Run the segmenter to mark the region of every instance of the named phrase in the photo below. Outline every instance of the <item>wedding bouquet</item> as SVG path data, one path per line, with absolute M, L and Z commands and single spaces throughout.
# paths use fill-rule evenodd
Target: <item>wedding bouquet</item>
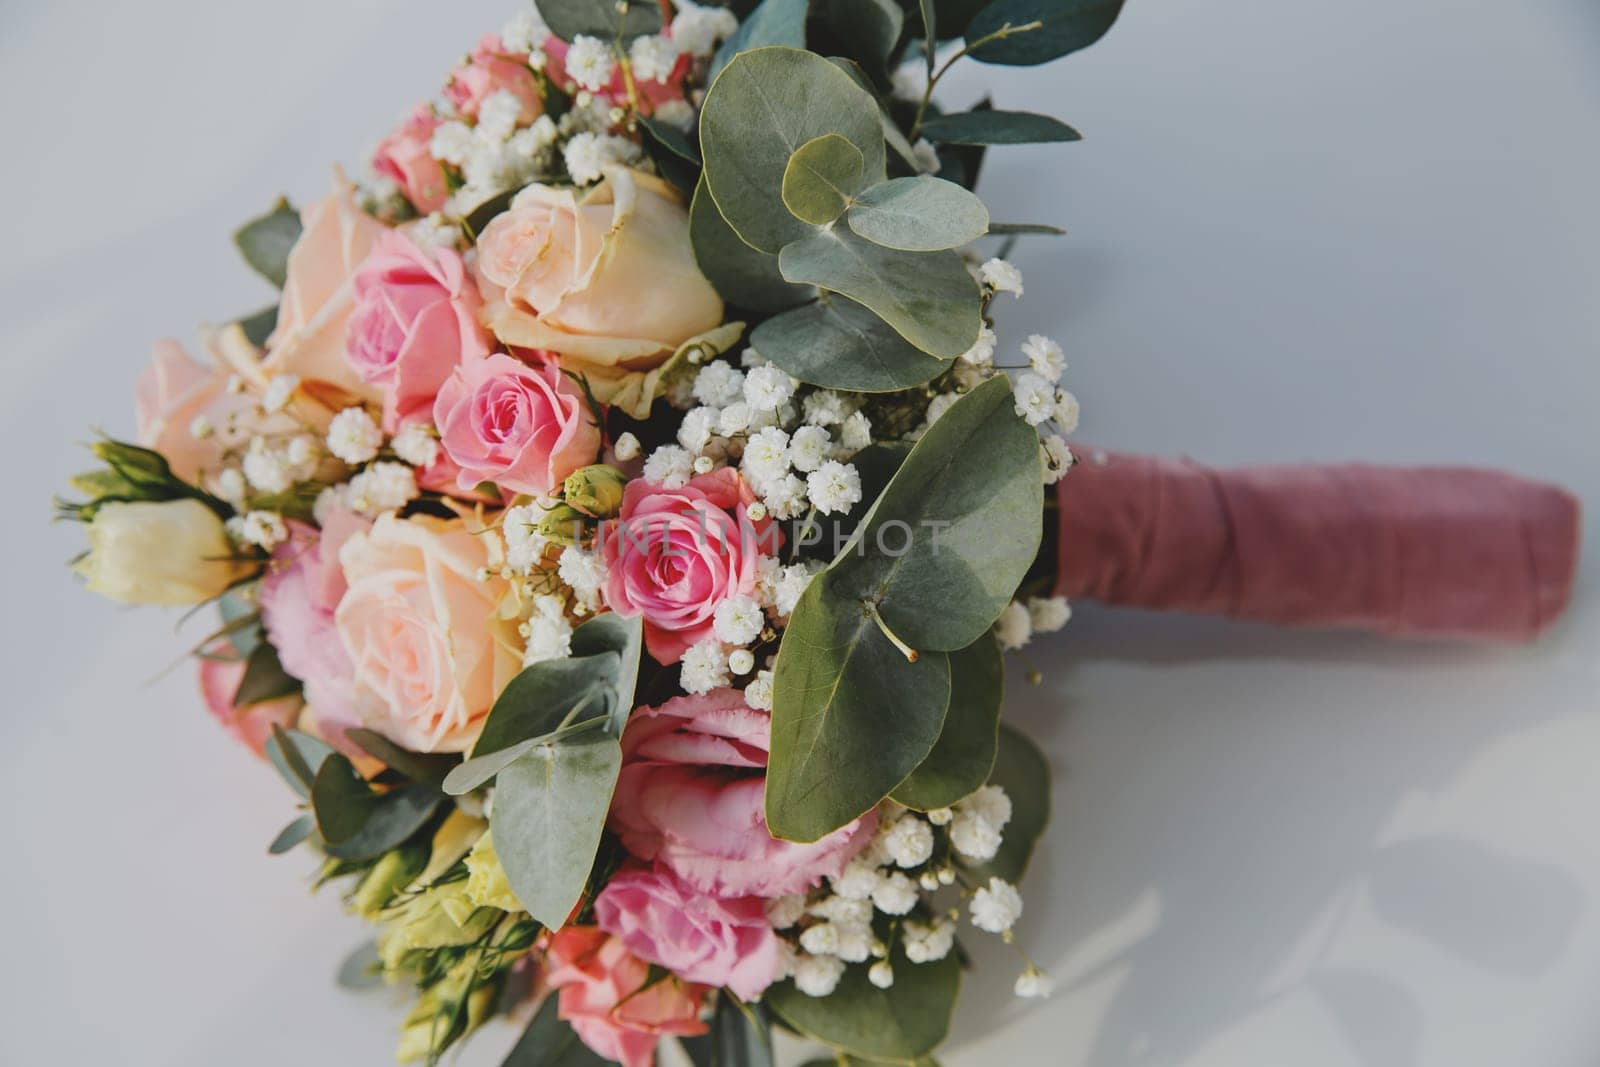
M 1001 722 L 1001 653 L 1068 620 L 1044 530 L 1045 488 L 1068 472 L 1077 413 L 1059 344 L 1033 335 L 1006 366 L 993 324 L 996 301 L 1023 293 L 1020 273 L 981 239 L 1059 230 L 995 222 L 973 191 L 986 145 L 1076 140 L 1056 118 L 989 107 L 946 113 L 932 93 L 957 60 L 1035 65 L 1090 45 L 1112 26 L 1121 0 L 774 0 L 718 6 L 651 0 L 542 0 L 489 37 L 375 150 L 371 175 L 297 211 L 283 202 L 235 235 L 247 263 L 282 289 L 276 306 L 203 334 L 209 364 L 164 341 L 139 384 L 137 444 L 105 439 L 62 514 L 85 524 L 90 548 L 74 564 L 92 590 L 124 602 L 218 606 L 222 625 L 196 648 L 203 697 L 221 722 L 278 768 L 303 810 L 270 845 L 274 854 L 305 846 L 377 936 L 345 972 L 416 989 L 398 1057 L 431 1061 L 497 1013 L 532 1017 L 511 1064 L 651 1063 L 661 1037 L 678 1038 L 698 1064 L 769 1064 L 771 1025 L 826 1042 L 843 1062 L 925 1063 L 946 1034 L 962 968 L 959 932 L 1010 937 L 1024 903 L 1017 887 L 1049 811 L 1049 773 L 1038 750 Z M 1050 981 L 1018 948 L 1017 995 L 1045 995 Z

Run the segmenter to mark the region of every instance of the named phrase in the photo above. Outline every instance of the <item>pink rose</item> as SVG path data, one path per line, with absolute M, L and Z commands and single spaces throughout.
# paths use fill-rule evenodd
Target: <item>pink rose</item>
M 594 901 L 596 919 L 602 929 L 620 938 L 632 954 L 664 967 L 688 981 L 730 989 L 744 1001 L 754 1000 L 777 978 L 780 968 L 777 938 L 766 915 L 764 901 L 757 897 L 721 898 L 698 892 L 665 869 L 625 868 L 614 875 Z
M 453 72 L 443 93 L 462 115 L 476 119 L 482 103 L 497 92 L 506 91 L 516 97 L 521 105 L 517 120 L 519 125 L 529 124 L 543 113 L 543 102 L 536 79 L 527 64 L 527 56 L 508 52 L 499 37 L 491 34 L 482 38 L 478 48 L 465 63 Z
M 661 1035 L 696 1036 L 709 1029 L 699 1016 L 704 990 L 669 976 L 643 989 L 650 972 L 647 964 L 627 951 L 622 942 L 595 927 L 566 926 L 551 937 L 547 952 L 545 981 L 558 992 L 558 1016 L 569 1023 L 590 1050 L 625 1067 L 650 1067 Z
M 421 104 L 406 121 L 379 144 L 371 162 L 374 170 L 396 182 L 418 213 L 426 215 L 442 209 L 449 194 L 443 166 L 431 154 L 430 143 L 434 130 L 442 123 L 427 104 Z
M 601 433 L 579 388 L 563 374 L 554 360 L 538 353 L 528 365 L 503 353 L 461 365 L 440 390 L 433 411 L 445 454 L 460 467 L 458 486 L 465 491 L 486 480 L 518 493 L 547 495 L 576 469 L 594 461 L 601 446 Z
M 393 512 L 380 517 L 369 530 L 353 533 L 338 554 L 348 588 L 335 611 L 335 626 L 354 667 L 356 709 L 366 724 L 407 749 L 424 752 L 461 752 L 473 746 L 496 696 L 520 669 L 520 642 L 513 619 L 501 619 L 499 608 L 509 588 L 499 577 L 477 578 L 490 561 L 485 542 L 462 522 L 419 515 L 400 520 Z
M 744 510 L 756 498 L 734 469 L 724 468 L 692 479 L 684 488 L 669 490 L 640 479 L 627 483 L 618 520 L 605 524 L 602 534 L 603 558 L 609 572 L 604 594 L 609 608 L 625 617 L 644 616 L 645 642 L 653 658 L 666 666 L 677 662 L 688 647 L 712 635 L 714 609 L 729 597 L 751 593 L 761 552 L 776 553 L 782 536 L 770 519 L 752 522 Z
M 350 755 L 362 755 L 344 736 L 346 730 L 363 724 L 355 704 L 355 668 L 341 641 L 335 623 L 335 612 L 348 586 L 339 559 L 340 550 L 351 537 L 369 529 L 371 522 L 353 512 L 338 507 L 329 513 L 321 531 L 296 521 L 289 524 L 290 538 L 276 548 L 259 590 L 262 622 L 286 672 L 302 681 L 309 712 L 317 727 L 318 734 Z
M 663 80 L 636 78 L 634 90 L 645 114 L 652 114 L 666 102 L 685 99 L 685 79 L 692 65 L 692 58 L 686 53 L 680 53 L 668 75 Z M 581 90 L 568 74 L 564 64 L 571 45 L 552 35 L 543 45 L 546 58 L 545 72 L 553 84 L 571 94 Z M 613 104 L 625 106 L 630 103 L 627 81 L 619 65 L 608 85 L 596 95 Z
M 263 755 L 264 744 L 272 735 L 273 726 L 294 727 L 303 707 L 300 696 L 290 696 L 244 706 L 235 706 L 233 699 L 245 672 L 245 662 L 240 660 L 213 658 L 230 654 L 232 648 L 226 640 L 220 640 L 206 649 L 207 657 L 200 660 L 198 676 L 201 693 L 208 708 L 220 724 L 259 756 Z
M 429 419 L 437 391 L 459 364 L 481 359 L 489 353 L 489 342 L 476 318 L 481 301 L 459 254 L 449 249 L 423 249 L 402 233 L 392 231 L 383 235 L 353 278 L 354 309 L 349 319 L 346 342 L 347 358 L 361 379 L 384 389 L 384 429 L 394 433 L 403 419 Z
M 775 897 L 803 892 L 840 873 L 847 862 L 866 845 L 876 827 L 876 815 L 871 813 L 809 845 L 782 841 L 771 836 L 764 818 L 763 798 L 770 729 L 767 713 L 747 707 L 739 690 L 726 689 L 674 699 L 656 708 L 641 708 L 633 714 L 622 739 L 624 759 L 607 823 L 632 855 L 664 866 L 700 892 L 729 897 Z
M 178 478 L 199 485 L 202 474 L 219 469 L 225 449 L 244 446 L 259 419 L 253 418 L 255 401 L 253 397 L 231 393 L 226 389 L 230 371 L 194 361 L 176 340 L 160 340 L 154 346 L 151 365 L 141 374 L 136 387 L 137 443 L 162 453 Z M 198 436 L 194 433 L 197 417 L 209 424 L 206 434 Z

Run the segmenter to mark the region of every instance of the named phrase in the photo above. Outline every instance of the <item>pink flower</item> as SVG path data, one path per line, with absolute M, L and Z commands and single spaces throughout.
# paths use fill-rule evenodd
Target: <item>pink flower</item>
M 467 61 L 453 72 L 443 93 L 462 115 L 476 119 L 482 103 L 497 92 L 506 91 L 516 97 L 521 105 L 517 120 L 519 125 L 527 125 L 543 113 L 543 102 L 536 79 L 527 64 L 527 56 L 508 52 L 499 37 L 491 34 L 482 38 L 478 48 Z
M 722 898 L 700 893 L 665 869 L 625 868 L 614 875 L 595 901 L 595 917 L 601 928 L 620 938 L 632 954 L 664 967 L 688 981 L 731 989 L 741 1000 L 754 1000 L 777 978 L 780 967 L 777 938 L 765 913 L 765 902 L 757 897 Z
M 692 65 L 692 57 L 682 52 L 666 78 L 659 80 L 635 79 L 635 88 L 641 108 L 647 114 L 651 114 L 662 105 L 671 101 L 685 99 L 685 79 Z M 552 83 L 570 94 L 574 94 L 582 89 L 569 77 L 564 63 L 571 47 L 568 43 L 552 36 L 542 45 L 547 58 L 545 71 Z M 629 102 L 629 93 L 626 78 L 619 65 L 609 84 L 596 95 L 613 104 L 626 106 Z
M 700 892 L 729 897 L 755 896 L 768 898 L 804 892 L 835 874 L 869 841 L 877 823 L 871 813 L 809 845 L 774 839 L 764 820 L 763 797 L 771 721 L 766 713 L 747 707 L 739 690 L 724 689 L 701 695 L 675 698 L 658 707 L 636 710 L 623 735 L 624 764 L 614 793 L 608 824 L 630 854 L 668 869 Z
M 352 536 L 366 531 L 371 523 L 353 512 L 340 508 L 330 511 L 321 531 L 296 521 L 289 524 L 290 538 L 274 549 L 273 560 L 261 582 L 260 599 L 262 622 L 286 672 L 302 681 L 309 712 L 321 736 L 354 757 L 362 753 L 343 737 L 347 729 L 363 724 L 355 703 L 355 669 L 335 626 L 335 612 L 348 586 L 338 557 L 342 547 Z
M 686 486 L 672 491 L 637 478 L 626 486 L 618 519 L 603 528 L 603 552 L 608 574 L 605 596 L 609 608 L 626 617 L 644 616 L 646 644 L 653 658 L 663 664 L 676 663 L 689 646 L 712 635 L 714 609 L 727 598 L 752 592 L 761 551 L 776 553 L 782 536 L 770 519 L 751 521 L 744 510 L 756 498 L 734 469 L 725 468 L 691 479 Z
M 649 973 L 648 964 L 628 952 L 622 941 L 594 927 L 566 926 L 551 937 L 546 958 L 546 982 L 558 992 L 558 1013 L 594 1053 L 628 1067 L 652 1067 L 655 1047 L 662 1035 L 693 1036 L 707 1032 L 707 1025 L 698 1019 L 704 990 L 669 976 L 643 989 Z
M 220 724 L 259 756 L 263 755 L 263 748 L 275 724 L 288 728 L 294 726 L 302 708 L 300 696 L 290 696 L 244 706 L 235 706 L 233 699 L 245 672 L 245 661 L 213 658 L 229 654 L 231 647 L 224 638 L 205 649 L 208 657 L 200 659 L 198 675 L 202 695 L 208 708 Z
M 137 442 L 161 453 L 179 478 L 198 485 L 203 474 L 219 468 L 224 451 L 248 440 L 249 428 L 234 426 L 240 417 L 254 415 L 255 398 L 226 391 L 229 371 L 195 361 L 173 339 L 156 342 L 150 366 L 141 374 L 136 387 Z M 197 417 L 209 424 L 200 436 L 194 432 Z M 259 420 L 248 419 L 251 427 Z
M 601 446 L 601 434 L 578 387 L 563 374 L 554 360 L 538 353 L 528 365 L 506 354 L 497 354 L 461 365 L 440 390 L 433 411 L 445 454 L 460 467 L 458 486 L 465 491 L 486 480 L 518 493 L 549 494 L 569 473 L 595 460 Z
M 429 214 L 442 208 L 448 198 L 448 189 L 442 164 L 431 155 L 430 143 L 434 130 L 442 123 L 427 104 L 421 104 L 406 121 L 379 144 L 372 160 L 372 166 L 378 173 L 395 181 L 419 214 Z
M 429 419 L 437 391 L 459 364 L 483 359 L 489 352 L 489 343 L 476 318 L 481 301 L 459 254 L 449 249 L 423 249 L 400 232 L 387 232 L 352 279 L 355 307 L 347 323 L 346 356 L 362 380 L 384 388 L 384 428 L 392 433 L 404 419 Z

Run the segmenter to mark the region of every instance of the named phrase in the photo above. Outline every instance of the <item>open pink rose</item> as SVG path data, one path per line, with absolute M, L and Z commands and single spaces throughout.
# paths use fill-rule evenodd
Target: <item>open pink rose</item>
M 419 214 L 429 214 L 443 208 L 449 194 L 443 167 L 431 154 L 430 143 L 434 130 L 442 123 L 427 104 L 421 104 L 405 122 L 378 145 L 371 163 L 376 172 L 395 181 Z
M 155 343 L 151 363 L 138 379 L 136 390 L 137 443 L 160 452 L 180 479 L 199 485 L 203 474 L 216 471 L 227 448 L 244 446 L 259 419 L 254 418 L 255 398 L 227 391 L 230 370 L 196 361 L 173 339 Z M 201 435 L 195 433 L 197 417 L 208 423 Z
M 521 105 L 517 120 L 519 125 L 527 125 L 543 113 L 543 103 L 534 74 L 528 66 L 526 54 L 518 55 L 507 51 L 500 38 L 494 34 L 483 36 L 477 49 L 452 74 L 443 93 L 461 115 L 476 118 L 483 102 L 496 93 L 503 91 L 511 93 Z
M 319 735 L 351 756 L 360 756 L 362 752 L 344 738 L 345 730 L 362 725 L 355 698 L 355 669 L 334 624 L 336 609 L 348 586 L 338 556 L 344 544 L 353 536 L 370 528 L 370 521 L 348 510 L 338 507 L 329 512 L 321 530 L 294 521 L 289 524 L 290 538 L 277 547 L 260 587 L 261 620 L 286 672 L 302 681 L 309 712 Z
M 627 950 L 622 941 L 595 927 L 565 926 L 551 937 L 547 951 L 545 981 L 558 992 L 558 1013 L 594 1053 L 627 1067 L 651 1067 L 660 1036 L 695 1036 L 706 1032 L 708 1026 L 698 1018 L 705 990 L 670 975 L 644 989 L 650 967 Z
M 755 896 L 768 898 L 804 892 L 835 874 L 870 840 L 877 821 L 873 812 L 809 845 L 782 841 L 771 836 L 764 818 L 763 797 L 770 727 L 767 713 L 747 707 L 739 690 L 726 689 L 673 699 L 656 708 L 636 710 L 622 738 L 624 760 L 607 823 L 631 854 L 669 869 L 700 892 L 729 897 Z
M 383 235 L 353 278 L 354 308 L 349 320 L 346 342 L 347 357 L 362 381 L 381 386 L 384 393 L 384 428 L 392 434 L 404 419 L 428 420 L 440 386 L 460 364 L 481 359 L 489 353 L 489 340 L 478 323 L 479 296 L 459 254 L 450 249 L 423 249 L 402 233 L 392 231 Z
M 601 434 L 578 387 L 563 374 L 554 360 L 537 353 L 528 364 L 506 354 L 497 354 L 461 365 L 440 389 L 433 412 L 445 454 L 459 467 L 458 486 L 465 491 L 486 480 L 517 493 L 548 494 L 573 471 L 594 461 L 601 446 Z
M 689 646 L 711 636 L 715 607 L 734 595 L 748 595 L 755 586 L 757 563 L 762 552 L 775 553 L 780 546 L 780 532 L 770 519 L 751 521 L 744 510 L 756 498 L 734 469 L 725 468 L 692 479 L 685 487 L 669 490 L 637 478 L 626 486 L 618 520 L 606 524 L 601 537 L 608 574 L 605 596 L 609 608 L 626 617 L 643 615 L 646 644 L 653 658 L 665 665 L 677 662 Z
M 287 728 L 294 727 L 302 709 L 302 699 L 295 695 L 243 706 L 234 705 L 234 696 L 245 672 L 245 660 L 213 658 L 230 653 L 231 647 L 226 640 L 220 640 L 207 648 L 208 658 L 200 659 L 198 676 L 202 695 L 209 710 L 220 724 L 259 756 L 263 755 L 264 744 L 272 735 L 273 725 L 280 725 Z
M 335 626 L 354 667 L 356 707 L 365 724 L 406 748 L 424 752 L 461 752 L 473 746 L 496 697 L 521 667 L 520 644 L 514 621 L 500 618 L 499 607 L 508 587 L 498 576 L 480 580 L 477 573 L 489 563 L 487 545 L 462 522 L 419 515 L 401 519 L 391 512 L 348 538 L 338 556 L 349 587 L 335 610 Z
M 777 939 L 765 910 L 765 901 L 757 897 L 720 898 L 699 892 L 668 870 L 633 867 L 616 872 L 595 901 L 595 917 L 601 928 L 621 938 L 628 950 L 646 961 L 660 965 L 688 981 L 729 989 L 747 1002 L 759 996 L 778 976 L 780 965 Z

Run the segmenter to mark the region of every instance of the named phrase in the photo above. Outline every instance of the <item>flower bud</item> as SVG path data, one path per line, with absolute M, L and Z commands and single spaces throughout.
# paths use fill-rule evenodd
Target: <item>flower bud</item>
M 593 517 L 606 518 L 615 515 L 620 507 L 626 478 L 619 470 L 603 464 L 597 464 L 581 468 L 567 477 L 564 483 L 564 493 L 566 501 L 579 510 Z
M 220 518 L 207 506 L 192 498 L 158 502 L 108 502 L 98 507 L 88 528 L 89 552 L 74 565 L 91 591 L 122 602 L 170 605 L 194 605 L 210 600 L 250 573 L 255 565 L 238 559 Z
M 587 516 L 573 507 L 566 504 L 559 504 L 545 512 L 537 527 L 539 534 L 552 543 L 567 546 L 578 545 Z

